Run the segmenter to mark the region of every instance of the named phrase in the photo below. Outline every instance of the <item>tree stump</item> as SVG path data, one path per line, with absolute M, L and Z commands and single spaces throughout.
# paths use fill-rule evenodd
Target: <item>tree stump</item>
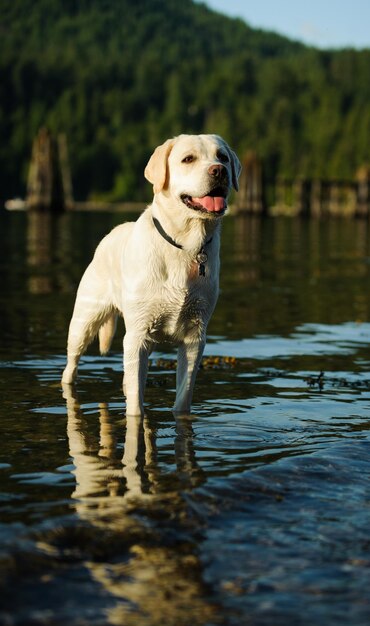
M 356 214 L 361 216 L 362 215 L 368 215 L 370 206 L 370 165 L 364 165 L 358 170 L 356 174 L 357 186 L 357 197 Z
M 54 211 L 59 211 L 70 208 L 73 204 L 72 186 L 68 159 L 66 138 L 62 135 L 55 139 L 47 128 L 41 128 L 33 143 L 31 162 L 29 170 L 27 189 L 27 208 Z
M 242 163 L 242 170 L 239 182 L 239 191 L 236 199 L 235 206 L 236 212 L 262 213 L 265 208 L 262 164 L 256 153 L 252 151 L 248 152 Z

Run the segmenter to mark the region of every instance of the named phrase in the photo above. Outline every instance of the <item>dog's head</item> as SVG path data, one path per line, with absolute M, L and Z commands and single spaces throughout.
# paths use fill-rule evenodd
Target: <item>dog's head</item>
M 224 214 L 227 207 L 227 198 L 232 186 L 237 190 L 241 166 L 238 158 L 225 141 L 217 135 L 180 135 L 157 147 L 150 159 L 145 170 L 145 177 L 154 185 L 154 194 L 162 194 L 185 207 L 190 216 L 212 219 L 220 217 Z

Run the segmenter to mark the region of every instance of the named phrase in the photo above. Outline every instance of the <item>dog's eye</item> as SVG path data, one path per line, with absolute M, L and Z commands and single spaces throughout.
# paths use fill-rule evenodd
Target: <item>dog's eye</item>
M 192 163 L 195 159 L 196 158 L 192 155 L 188 155 L 182 159 L 182 163 Z
M 217 155 L 218 160 L 222 162 L 222 163 L 226 163 L 229 162 L 229 158 L 228 155 L 222 152 L 218 152 Z

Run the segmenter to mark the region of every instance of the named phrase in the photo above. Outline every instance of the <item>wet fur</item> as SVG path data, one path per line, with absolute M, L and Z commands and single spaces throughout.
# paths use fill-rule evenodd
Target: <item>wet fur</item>
M 144 411 L 144 390 L 150 353 L 158 341 L 169 341 L 178 346 L 178 356 L 175 411 L 179 413 L 189 413 L 197 370 L 205 346 L 207 326 L 218 297 L 219 271 L 220 216 L 192 210 L 181 199 L 183 194 L 196 197 L 203 197 L 208 194 L 214 181 L 210 172 L 219 162 L 220 149 L 228 156 L 228 162 L 221 165 L 228 194 L 232 185 L 236 188 L 240 165 L 236 155 L 222 139 L 215 135 L 181 135 L 158 147 L 148 162 L 145 174 L 154 187 L 154 201 L 136 221 L 119 225 L 101 241 L 79 285 L 68 337 L 68 359 L 62 380 L 63 384 L 71 384 L 76 377 L 79 358 L 96 335 L 99 334 L 100 351 L 104 354 L 108 351 L 114 334 L 117 316 L 122 315 L 125 323 L 124 352 L 124 392 L 126 396 L 126 411 L 128 415 L 142 415 Z M 196 257 L 203 245 L 210 240 L 207 250 L 206 276 L 200 276 Z M 157 218 L 166 232 L 183 248 L 175 248 L 157 232 L 152 217 Z M 184 155 L 194 154 L 194 163 L 184 163 Z

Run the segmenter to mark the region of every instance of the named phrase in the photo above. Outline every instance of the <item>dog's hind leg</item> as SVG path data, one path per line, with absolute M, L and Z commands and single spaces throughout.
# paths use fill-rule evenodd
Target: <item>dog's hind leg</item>
M 63 373 L 62 379 L 62 383 L 71 384 L 76 377 L 79 360 L 81 356 L 85 351 L 98 332 L 100 327 L 112 316 L 112 307 L 106 301 L 90 296 L 80 294 L 77 296 L 75 306 L 69 329 L 67 349 L 67 365 Z

